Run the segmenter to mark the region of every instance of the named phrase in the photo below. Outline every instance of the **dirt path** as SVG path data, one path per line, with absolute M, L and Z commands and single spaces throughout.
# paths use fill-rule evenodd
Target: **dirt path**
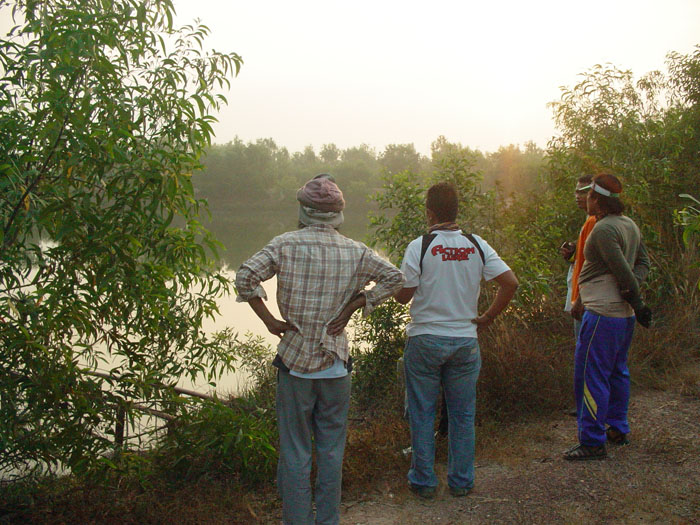
M 631 445 L 623 447 L 609 447 L 607 460 L 572 463 L 562 460 L 562 452 L 575 443 L 576 419 L 561 413 L 548 422 L 519 426 L 490 444 L 497 451 L 493 457 L 477 456 L 475 489 L 466 498 L 451 497 L 445 488 L 446 468 L 444 461 L 436 464 L 441 485 L 435 500 L 426 502 L 415 497 L 401 484 L 387 484 L 384 491 L 354 501 L 343 499 L 341 524 L 375 524 L 540 523 L 700 523 L 700 391 L 691 397 L 667 392 L 634 392 L 630 405 Z

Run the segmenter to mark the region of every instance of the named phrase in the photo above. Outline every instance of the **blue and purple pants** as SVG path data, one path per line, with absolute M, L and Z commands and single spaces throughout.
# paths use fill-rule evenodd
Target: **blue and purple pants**
M 606 424 L 623 433 L 629 433 L 627 415 L 630 392 L 629 371 L 627 365 L 627 357 L 634 330 L 635 317 L 622 318 L 604 317 L 585 310 L 575 352 L 574 386 L 577 410 L 579 442 L 586 446 L 600 446 L 606 443 Z

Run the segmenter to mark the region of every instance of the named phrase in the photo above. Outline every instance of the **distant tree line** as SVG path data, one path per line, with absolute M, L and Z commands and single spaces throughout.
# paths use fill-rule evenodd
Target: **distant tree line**
M 227 248 L 223 258 L 232 266 L 237 266 L 243 258 L 272 236 L 295 227 L 298 207 L 295 197 L 297 189 L 316 174 L 325 172 L 333 174 L 344 193 L 347 205 L 343 230 L 346 235 L 363 240 L 368 234 L 369 214 L 378 212 L 377 202 L 370 197 L 379 192 L 387 178 L 403 172 L 408 172 L 427 179 L 432 174 L 440 171 L 439 160 L 449 151 L 457 149 L 463 153 L 475 173 L 478 187 L 484 191 L 499 188 L 506 195 L 522 193 L 531 189 L 544 168 L 544 152 L 533 143 L 527 143 L 524 148 L 514 145 L 499 148 L 495 153 L 486 153 L 453 143 L 441 136 L 432 143 L 430 157 L 420 154 L 413 144 L 391 144 L 379 152 L 365 144 L 343 150 L 331 143 L 323 145 L 318 152 L 308 145 L 303 151 L 291 153 L 268 138 L 245 142 L 238 138 L 226 144 L 210 146 L 203 159 L 203 170 L 193 176 L 196 196 L 208 200 L 212 221 L 206 225 Z

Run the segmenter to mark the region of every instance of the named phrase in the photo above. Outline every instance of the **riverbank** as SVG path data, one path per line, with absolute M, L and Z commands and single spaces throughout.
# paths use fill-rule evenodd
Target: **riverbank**
M 415 498 L 406 488 L 405 475 L 410 459 L 401 453 L 407 445 L 408 432 L 404 422 L 397 417 L 352 422 L 346 457 L 341 524 L 507 523 L 696 523 L 700 514 L 700 462 L 700 370 L 687 373 L 691 380 L 664 391 L 634 389 L 629 414 L 633 431 L 630 446 L 610 448 L 607 460 L 572 464 L 562 459 L 562 452 L 576 441 L 576 420 L 560 411 L 526 422 L 477 428 L 476 488 L 465 498 L 452 498 L 445 489 L 446 465 L 446 442 L 438 442 L 437 470 L 441 483 L 436 500 L 428 502 Z M 73 486 L 65 479 L 60 486 L 38 488 L 33 494 L 25 495 L 25 504 L 10 513 L 6 508 L 0 515 L 0 523 L 83 523 L 118 524 L 133 523 L 195 524 L 280 523 L 280 507 L 273 483 L 246 490 L 229 480 L 204 478 L 195 484 L 174 489 L 163 486 L 120 486 L 109 488 Z

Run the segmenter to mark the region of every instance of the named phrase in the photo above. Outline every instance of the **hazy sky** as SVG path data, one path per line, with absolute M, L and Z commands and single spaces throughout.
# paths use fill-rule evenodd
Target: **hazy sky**
M 310 144 L 318 152 L 323 144 L 332 142 L 342 148 L 366 143 L 380 151 L 389 143 L 414 143 L 418 151 L 428 155 L 430 145 L 439 135 L 483 151 L 495 151 L 500 145 L 523 144 L 531 139 L 543 148 L 555 131 L 548 103 L 560 97 L 560 86 L 574 86 L 578 75 L 596 64 L 610 63 L 633 71 L 637 77 L 655 69 L 663 69 L 667 52 L 691 53 L 700 41 L 700 0 L 591 0 L 582 3 L 569 0 L 482 0 L 478 3 L 467 0 L 398 1 L 394 0 L 250 0 L 242 3 L 229 0 L 174 0 L 180 24 L 199 18 L 212 30 L 206 46 L 239 53 L 246 62 L 227 95 L 230 104 L 219 113 L 215 142 L 225 143 L 237 136 L 246 141 L 269 137 L 294 152 Z M 3 9 L 0 28 L 9 28 L 9 9 Z
M 245 141 L 268 137 L 296 152 L 311 144 L 318 152 L 321 145 L 332 142 L 342 148 L 366 143 L 380 150 L 390 143 L 413 143 L 420 152 L 428 154 L 430 143 L 440 135 L 469 146 L 492 152 L 502 145 L 523 144 L 530 139 L 543 147 L 555 131 L 547 103 L 560 98 L 560 86 L 572 86 L 578 75 L 598 63 L 611 63 L 640 75 L 663 67 L 667 51 L 691 52 L 700 41 L 700 0 L 591 0 L 582 3 L 563 0 L 400 1 L 262 0 L 235 3 L 228 0 L 174 0 L 181 23 L 200 18 L 212 31 L 208 47 L 240 53 L 245 63 L 228 96 L 230 105 L 219 114 L 216 142 L 225 143 L 237 135 Z

